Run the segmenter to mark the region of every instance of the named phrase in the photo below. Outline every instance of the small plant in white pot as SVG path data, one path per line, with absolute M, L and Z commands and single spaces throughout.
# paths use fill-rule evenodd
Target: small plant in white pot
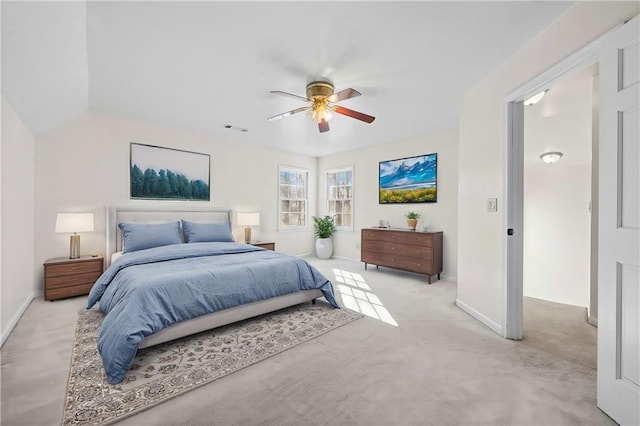
M 318 257 L 322 259 L 329 259 L 332 255 L 333 249 L 333 245 L 331 237 L 333 234 L 335 229 L 334 218 L 330 216 L 318 217 L 313 217 L 316 242 L 316 252 Z
M 420 218 L 420 214 L 419 213 L 410 211 L 405 215 L 407 220 L 408 228 L 409 226 L 410 230 L 415 230 L 417 225 L 418 219 Z

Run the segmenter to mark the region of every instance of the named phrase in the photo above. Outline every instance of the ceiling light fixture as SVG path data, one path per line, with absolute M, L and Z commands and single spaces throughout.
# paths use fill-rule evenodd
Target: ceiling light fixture
M 563 155 L 563 153 L 559 152 L 546 152 L 539 156 L 545 163 L 549 164 L 553 164 L 560 160 L 560 159 Z
M 531 106 L 536 104 L 542 100 L 542 99 L 548 91 L 550 89 L 547 89 L 525 100 L 524 103 L 527 106 Z
M 314 99 L 311 108 L 308 110 L 307 115 L 316 122 L 320 123 L 324 121 L 328 122 L 333 116 L 332 112 L 331 114 L 332 109 L 327 99 L 326 98 L 322 99 Z

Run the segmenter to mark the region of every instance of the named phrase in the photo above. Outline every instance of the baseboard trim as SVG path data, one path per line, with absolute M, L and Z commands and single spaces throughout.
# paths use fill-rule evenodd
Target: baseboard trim
M 459 299 L 456 299 L 455 303 L 459 308 L 484 325 L 499 335 L 504 337 L 502 327 L 498 324 L 484 315 L 472 308 L 468 305 L 463 302 Z
M 0 338 L 0 347 L 2 347 L 7 339 L 30 304 L 36 297 L 36 295 L 33 291 L 22 304 L 14 315 L 9 322 L 6 328 L 2 330 L 2 334 Z

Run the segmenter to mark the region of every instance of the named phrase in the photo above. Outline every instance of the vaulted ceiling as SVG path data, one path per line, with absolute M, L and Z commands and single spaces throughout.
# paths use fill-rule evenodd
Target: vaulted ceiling
M 429 133 L 457 125 L 458 107 L 465 93 L 572 5 L 565 2 L 228 2 L 2 2 L 2 95 L 37 135 L 88 111 L 118 114 L 210 134 L 231 143 L 253 143 L 313 156 L 320 156 Z M 320 79 L 332 81 L 337 90 L 353 87 L 363 94 L 340 104 L 377 117 L 371 125 L 338 114 L 330 121 L 331 131 L 319 134 L 317 125 L 302 113 L 269 123 L 267 117 L 305 105 L 298 100 L 268 93 L 273 89 L 304 96 L 306 83 Z

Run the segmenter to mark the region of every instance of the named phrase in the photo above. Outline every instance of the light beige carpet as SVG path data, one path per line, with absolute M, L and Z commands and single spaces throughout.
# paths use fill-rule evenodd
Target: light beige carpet
M 80 311 L 76 328 L 63 421 L 63 425 L 98 425 L 109 424 L 151 407 L 284 351 L 362 317 L 362 315 L 347 309 L 335 309 L 322 302 L 314 304 L 306 303 L 139 351 L 128 374 L 122 382 L 116 385 L 108 384 L 96 346 L 96 341 L 104 316 L 98 309 Z

